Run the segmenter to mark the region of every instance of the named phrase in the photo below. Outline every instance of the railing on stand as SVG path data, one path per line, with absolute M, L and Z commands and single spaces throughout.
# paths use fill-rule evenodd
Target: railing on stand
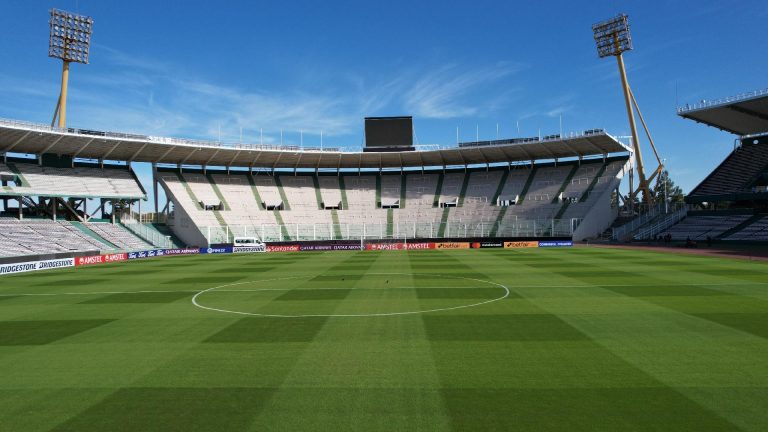
M 133 220 L 128 220 L 123 222 L 123 226 L 127 229 L 151 244 L 156 247 L 161 248 L 174 248 L 173 243 L 169 237 L 157 231 Z
M 642 229 L 635 234 L 633 238 L 636 240 L 649 240 L 654 238 L 687 216 L 688 210 L 687 206 L 683 206 L 668 214 L 648 227 Z
M 209 244 L 231 243 L 235 237 L 254 237 L 264 242 L 309 241 L 328 240 L 358 240 L 438 238 L 474 238 L 501 237 L 513 238 L 522 237 L 570 237 L 581 221 L 580 219 L 538 219 L 536 220 L 512 220 L 508 222 L 478 222 L 474 223 L 454 222 L 445 223 L 429 222 L 397 223 L 337 224 L 288 224 L 284 225 L 268 224 L 253 226 L 212 226 L 200 227 Z

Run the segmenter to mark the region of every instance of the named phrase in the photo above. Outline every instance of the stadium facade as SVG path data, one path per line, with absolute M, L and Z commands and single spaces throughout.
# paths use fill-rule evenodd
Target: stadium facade
M 411 151 L 371 151 L 221 143 L 57 127 L 0 119 L 0 151 L 4 156 L 0 169 L 5 224 L 42 237 L 53 227 L 64 238 L 65 232 L 81 234 L 82 241 L 60 245 L 62 250 L 73 247 L 112 251 L 156 247 L 191 245 L 203 247 L 232 242 L 235 237 L 253 237 L 265 242 L 411 239 L 518 239 L 565 238 L 578 241 L 598 235 L 610 226 L 617 214 L 616 193 L 623 177 L 630 168 L 631 149 L 603 130 L 595 129 L 576 135 L 465 143 L 449 147 L 432 146 Z M 132 169 L 134 163 L 151 163 L 154 203 L 147 207 L 147 192 Z M 18 243 L 21 235 L 2 238 L 6 255 L 30 249 L 34 242 Z M 155 221 L 166 222 L 167 226 L 150 225 L 139 216 L 152 206 Z M 158 188 L 162 188 L 168 200 L 159 203 Z M 88 199 L 96 199 L 100 206 L 88 209 Z M 47 219 L 47 229 L 37 218 Z

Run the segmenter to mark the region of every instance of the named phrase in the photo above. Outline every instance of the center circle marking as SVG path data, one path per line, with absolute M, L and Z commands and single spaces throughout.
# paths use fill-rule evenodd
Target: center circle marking
M 441 275 L 421 273 L 367 273 L 371 275 L 386 276 L 433 276 L 439 278 L 446 278 L 473 281 L 503 289 L 504 293 L 498 297 L 474 303 L 442 308 L 396 312 L 352 314 L 276 314 L 249 312 L 225 309 L 206 306 L 200 303 L 199 298 L 203 295 L 224 288 L 241 285 L 263 282 L 270 282 L 300 279 L 305 278 L 301 276 L 286 277 L 231 283 L 213 287 L 197 292 L 191 299 L 193 305 L 199 308 L 211 311 L 241 315 L 264 317 L 292 318 L 313 317 L 374 317 L 408 315 L 445 311 L 475 307 L 506 299 L 510 294 L 509 288 L 502 284 L 485 280 L 451 275 Z M 295 288 L 280 289 L 270 288 L 248 290 L 251 291 L 289 291 Z M 348 275 L 338 275 L 343 277 Z

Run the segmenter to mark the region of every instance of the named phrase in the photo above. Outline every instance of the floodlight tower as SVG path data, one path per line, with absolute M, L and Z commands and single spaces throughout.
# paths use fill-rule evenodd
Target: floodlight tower
M 90 43 L 93 24 L 93 18 L 55 9 L 50 10 L 50 26 L 49 57 L 57 58 L 63 61 L 61 88 L 51 126 L 55 124 L 58 115 L 58 128 L 66 128 L 66 109 L 69 68 L 70 62 L 88 64 Z
M 652 138 L 628 82 L 622 53 L 633 49 L 628 20 L 628 15 L 620 14 L 613 18 L 593 25 L 592 27 L 599 57 L 602 58 L 610 56 L 616 57 L 618 65 L 631 132 L 635 157 L 635 164 L 639 179 L 639 185 L 637 190 L 630 190 L 630 204 L 638 192 L 642 192 L 645 202 L 652 205 L 654 200 L 649 187 L 650 182 L 663 170 L 663 164 L 659 156 Z M 641 149 L 639 143 L 634 111 L 636 109 L 659 165 L 650 178 L 646 178 Z

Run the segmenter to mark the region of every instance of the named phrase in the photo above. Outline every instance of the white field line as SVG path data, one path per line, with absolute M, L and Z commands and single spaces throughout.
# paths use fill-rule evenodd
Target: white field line
M 198 293 L 201 291 L 193 290 L 140 290 L 138 291 L 109 291 L 87 292 L 43 293 L 1 293 L 0 297 L 33 296 L 88 295 L 127 294 L 150 293 Z M 513 285 L 512 288 L 576 288 L 609 287 L 655 287 L 661 285 L 656 283 L 654 284 L 602 284 L 580 285 Z M 487 288 L 487 286 L 477 287 L 459 287 L 437 286 L 430 287 L 393 287 L 371 288 L 359 287 L 341 288 L 316 288 L 319 290 L 330 290 L 334 289 L 345 290 L 369 290 L 392 289 L 470 289 Z M 737 283 L 715 283 L 701 284 L 697 283 L 679 284 L 670 283 L 670 285 L 677 286 L 707 287 L 728 286 L 745 286 L 768 285 L 768 282 L 739 282 Z M 292 288 L 234 289 L 230 290 L 220 289 L 216 289 L 217 292 L 245 292 L 268 291 L 286 291 L 296 289 L 307 289 L 294 287 Z M 240 282 L 239 284 L 262 282 L 272 280 L 265 280 L 261 281 L 252 281 Z M 483 282 L 492 283 L 494 282 L 480 280 Z
M 423 274 L 413 273 L 367 273 L 370 275 L 423 275 L 447 278 L 469 280 L 498 287 L 504 289 L 504 294 L 499 297 L 475 303 L 456 306 L 452 307 L 398 312 L 361 314 L 301 314 L 297 315 L 279 314 L 266 314 L 238 311 L 210 307 L 202 305 L 198 302 L 198 298 L 204 294 L 225 287 L 260 282 L 266 282 L 280 280 L 293 280 L 303 278 L 301 277 L 288 277 L 257 281 L 240 282 L 213 287 L 199 292 L 192 297 L 192 303 L 199 308 L 213 311 L 240 315 L 264 317 L 292 318 L 313 317 L 378 317 L 420 314 L 432 312 L 455 310 L 474 307 L 498 301 L 508 297 L 510 293 L 509 289 L 504 285 L 493 282 L 478 279 L 456 276 Z

